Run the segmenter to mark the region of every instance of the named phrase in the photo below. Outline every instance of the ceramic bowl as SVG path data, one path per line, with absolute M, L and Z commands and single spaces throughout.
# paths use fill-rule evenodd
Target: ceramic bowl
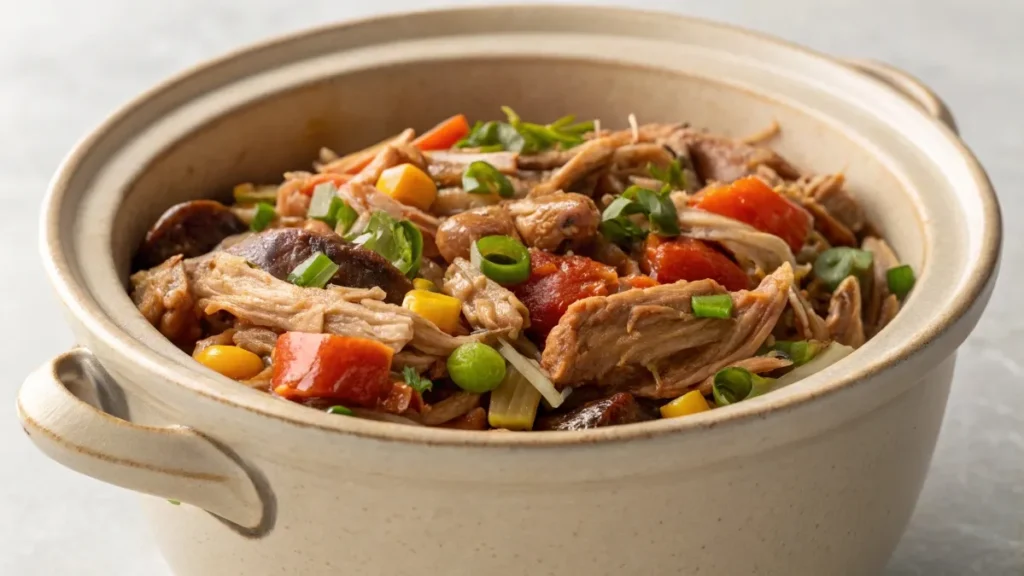
M 42 258 L 81 347 L 58 357 L 27 378 L 18 398 L 19 415 L 31 439 L 53 459 L 80 472 L 139 492 L 156 538 L 171 567 L 182 575 L 373 574 L 875 574 L 885 564 L 914 508 L 940 427 L 957 351 L 987 303 L 997 271 L 1001 227 L 996 199 L 981 167 L 957 136 L 948 112 L 927 88 L 898 70 L 870 63 L 841 61 L 743 29 L 662 14 L 580 7 L 496 7 L 389 16 L 326 27 L 255 46 L 193 69 L 132 101 L 77 146 L 56 174 L 44 203 Z M 203 368 L 161 336 L 134 308 L 125 290 L 130 258 L 149 224 L 167 207 L 182 200 L 223 195 L 238 181 L 275 181 L 283 171 L 308 166 L 321 145 L 352 151 L 409 126 L 422 129 L 454 113 L 491 119 L 503 103 L 530 118 L 546 119 L 570 112 L 620 128 L 632 112 L 643 122 L 684 120 L 728 135 L 748 135 L 778 120 L 783 132 L 772 145 L 799 167 L 819 173 L 842 170 L 870 218 L 919 274 L 918 284 L 895 321 L 847 359 L 791 387 L 733 406 L 691 417 L 577 432 L 483 433 L 411 427 L 324 414 L 249 389 Z

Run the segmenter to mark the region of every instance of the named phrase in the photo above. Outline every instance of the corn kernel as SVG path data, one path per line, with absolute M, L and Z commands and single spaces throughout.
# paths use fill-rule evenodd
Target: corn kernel
M 422 278 L 415 278 L 412 282 L 415 289 L 425 290 L 431 292 L 439 292 L 438 288 L 432 281 Z
M 710 407 L 702 394 L 697 390 L 693 390 L 664 405 L 659 409 L 663 418 L 670 418 L 684 416 L 698 413 L 710 410 Z
M 263 361 L 258 355 L 237 346 L 229 345 L 212 345 L 205 348 L 194 356 L 197 361 L 223 375 L 236 380 L 244 380 L 254 377 L 264 369 Z
M 422 210 L 428 210 L 435 199 L 437 194 L 437 189 L 431 177 L 415 166 L 407 163 L 392 167 L 382 172 L 376 184 L 377 188 L 403 204 L 416 207 Z
M 421 289 L 414 289 L 406 293 L 402 306 L 431 321 L 442 330 L 448 333 L 454 333 L 459 324 L 462 303 L 459 299 L 443 294 Z

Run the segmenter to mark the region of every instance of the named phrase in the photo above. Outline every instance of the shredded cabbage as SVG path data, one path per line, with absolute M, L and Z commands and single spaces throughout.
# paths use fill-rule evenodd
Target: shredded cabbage
M 853 347 L 846 346 L 833 341 L 823 350 L 816 355 L 813 359 L 802 365 L 798 366 L 791 371 L 777 379 L 772 389 L 777 389 L 792 384 L 824 369 L 844 358 L 854 351 Z
M 504 339 L 498 339 L 498 352 L 537 390 L 552 408 L 556 408 L 564 402 L 564 396 L 555 387 L 536 361 L 528 358 L 523 355 Z

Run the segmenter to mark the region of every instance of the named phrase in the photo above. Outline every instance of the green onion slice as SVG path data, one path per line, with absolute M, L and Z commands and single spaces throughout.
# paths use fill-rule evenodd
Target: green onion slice
M 711 295 L 692 296 L 691 300 L 691 306 L 694 316 L 701 318 L 716 318 L 727 319 L 731 317 L 733 302 L 730 294 L 717 294 Z
M 466 169 L 462 177 L 462 187 L 466 192 L 474 194 L 497 194 L 502 197 L 507 198 L 514 197 L 515 191 L 507 177 L 486 161 L 473 161 Z
M 354 416 L 354 412 L 350 409 L 342 405 L 337 405 L 329 407 L 326 411 L 327 413 L 332 414 L 342 415 L 349 416 Z
M 916 281 L 915 275 L 912 268 L 908 265 L 902 265 L 888 270 L 886 274 L 889 291 L 894 294 L 900 299 L 903 300 L 913 287 Z
M 824 251 L 817 258 L 813 266 L 814 275 L 830 290 L 835 290 L 846 277 L 853 275 L 863 282 L 867 280 L 873 264 L 873 256 L 871 252 L 847 247 L 836 247 Z
M 397 221 L 384 211 L 377 211 L 371 215 L 365 231 L 351 240 L 355 244 L 378 253 L 385 258 L 400 271 L 410 277 L 414 277 L 418 271 L 421 262 L 423 249 L 423 239 L 420 230 L 411 222 L 407 220 Z
M 521 283 L 529 278 L 531 262 L 529 252 L 523 244 L 509 236 L 499 235 L 481 237 L 471 246 L 471 262 L 487 277 L 502 285 L 512 285 Z
M 291 271 L 287 277 L 288 281 L 298 286 L 324 288 L 340 267 L 322 252 L 316 252 Z
M 824 347 L 823 343 L 815 340 L 795 341 L 780 341 L 775 342 L 773 349 L 782 352 L 792 361 L 794 366 L 800 366 L 812 360 Z
M 256 232 L 260 232 L 267 228 L 276 216 L 276 212 L 273 206 L 264 202 L 260 202 L 256 204 L 255 213 L 250 223 L 250 229 Z
M 761 377 L 741 367 L 727 367 L 718 371 L 714 377 L 712 388 L 713 397 L 717 406 L 726 406 L 770 392 L 773 388 L 775 382 L 774 379 Z
M 670 164 L 663 168 L 657 166 L 649 162 L 647 168 L 650 175 L 663 183 L 662 194 L 675 190 L 686 190 L 686 180 L 681 165 L 680 160 L 677 158 L 672 160 Z

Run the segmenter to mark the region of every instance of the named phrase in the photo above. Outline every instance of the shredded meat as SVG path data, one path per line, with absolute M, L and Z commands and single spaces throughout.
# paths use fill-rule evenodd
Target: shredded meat
M 254 353 L 260 356 L 270 356 L 276 345 L 278 337 L 277 333 L 269 329 L 258 327 L 244 327 L 234 331 L 231 337 L 232 343 L 244 349 Z
M 829 308 L 829 314 L 826 322 L 831 338 L 842 344 L 856 348 L 860 347 L 865 341 L 865 336 L 861 313 L 861 295 L 860 284 L 856 277 L 848 275 L 833 292 Z
M 576 155 L 554 173 L 551 178 L 539 184 L 530 192 L 530 196 L 543 196 L 559 190 L 572 190 L 575 185 L 588 177 L 598 170 L 607 167 L 611 160 L 616 148 L 629 142 L 631 135 L 627 133 L 619 133 L 614 135 L 593 139 L 574 149 Z
M 180 346 L 190 346 L 201 336 L 202 332 L 188 276 L 185 271 L 184 258 L 176 254 L 155 268 L 138 272 L 132 275 L 130 280 L 133 288 L 132 298 L 142 315 L 167 338 Z
M 794 179 L 800 176 L 799 172 L 783 158 L 770 149 L 745 143 L 741 141 L 712 135 L 690 129 L 682 129 L 675 136 L 686 144 L 694 164 L 698 176 L 705 182 L 713 181 L 727 183 L 756 173 L 758 167 L 762 165 L 768 166 L 783 178 Z
M 788 367 L 792 365 L 792 361 L 778 356 L 754 356 L 749 358 L 732 363 L 728 367 L 736 367 L 745 369 L 754 374 L 761 374 Z M 711 393 L 714 380 L 714 373 L 706 378 L 697 388 L 702 394 L 707 395 Z
M 722 287 L 712 280 L 685 282 L 626 291 L 608 296 L 588 298 L 572 304 L 548 338 L 541 363 L 557 386 L 577 386 L 595 382 L 621 367 L 642 367 L 659 374 L 658 383 L 637 390 L 640 395 L 654 397 L 673 397 L 726 365 L 751 356 L 767 337 L 785 306 L 789 288 L 793 283 L 793 269 L 785 263 L 754 290 L 733 293 L 734 319 L 697 318 L 691 311 L 692 296 L 727 293 Z
M 515 225 L 506 207 L 502 206 L 488 206 L 467 211 L 448 218 L 442 222 L 437 231 L 436 243 L 441 256 L 450 263 L 457 258 L 469 258 L 472 244 L 477 240 L 485 236 L 494 235 L 508 235 L 517 238 Z
M 495 194 L 482 194 L 468 193 L 460 187 L 454 186 L 439 189 L 434 202 L 431 206 L 431 212 L 440 216 L 455 216 L 469 210 L 495 205 L 501 203 L 501 197 Z
M 480 394 L 465 392 L 457 392 L 447 398 L 431 405 L 422 412 L 421 417 L 422 423 L 429 426 L 436 426 L 450 421 L 468 413 L 479 406 L 481 398 Z
M 505 175 L 515 175 L 518 169 L 517 161 L 518 153 L 512 152 L 475 153 L 445 150 L 424 153 L 429 163 L 428 170 L 430 175 L 439 186 L 460 186 L 464 173 L 471 163 L 478 161 L 486 162 Z
M 559 192 L 539 196 L 532 196 L 507 204 L 508 209 L 514 220 L 515 227 L 524 242 L 531 247 L 547 251 L 555 251 L 566 247 L 577 250 L 589 244 L 597 234 L 601 216 L 593 200 L 583 194 Z
M 443 289 L 445 293 L 461 300 L 463 314 L 473 328 L 507 333 L 508 338 L 514 340 L 518 338 L 522 330 L 529 327 L 529 313 L 526 307 L 513 293 L 482 274 L 478 269 L 462 258 L 456 258 L 447 271 Z
M 899 300 L 888 291 L 887 271 L 900 265 L 899 261 L 890 246 L 884 240 L 870 235 L 862 243 L 862 249 L 872 253 L 873 261 L 872 282 L 864 300 L 865 304 L 864 317 L 866 333 L 870 336 L 875 334 L 887 325 L 899 310 Z
M 866 217 L 863 210 L 857 201 L 844 189 L 845 177 L 840 173 L 828 175 L 821 175 L 802 178 L 797 182 L 807 190 L 807 195 L 823 206 L 826 211 L 854 234 L 863 231 L 866 221 Z
M 797 332 L 801 339 L 825 341 L 831 338 L 825 321 L 817 314 L 812 305 L 798 286 L 794 285 L 790 289 L 788 297 L 789 303 L 792 310 Z

